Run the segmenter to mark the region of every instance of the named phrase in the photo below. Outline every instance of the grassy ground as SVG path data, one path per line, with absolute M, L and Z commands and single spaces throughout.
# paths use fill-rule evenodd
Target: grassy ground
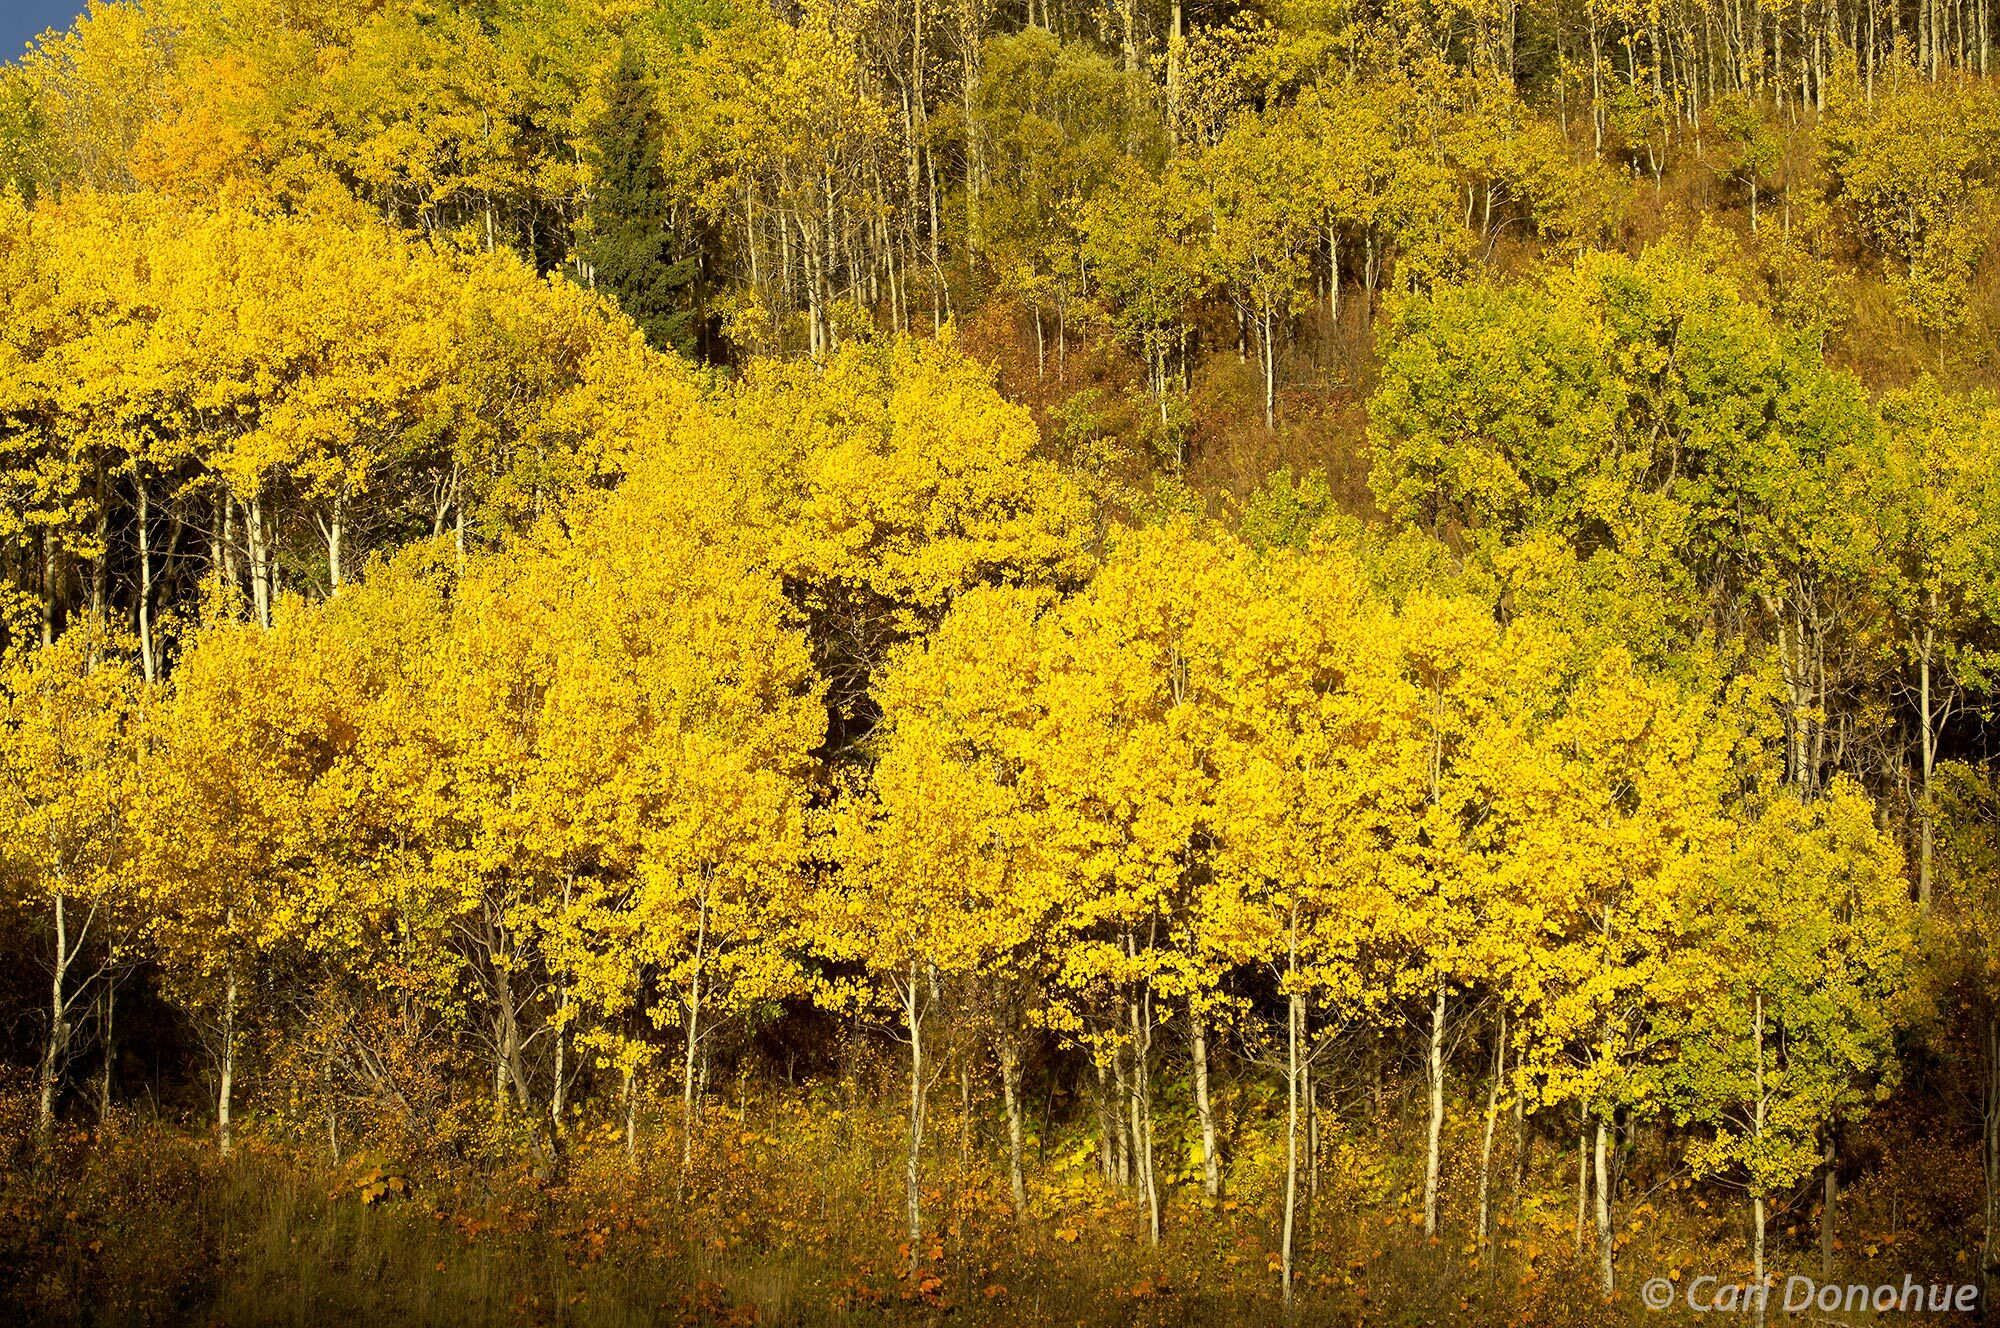
M 1501 1204 L 1495 1246 L 1481 1252 L 1470 1242 L 1470 1177 L 1457 1168 L 1448 1237 L 1426 1242 L 1395 1167 L 1363 1137 L 1332 1139 L 1303 1241 L 1296 1303 L 1289 1318 L 1277 1292 L 1275 1186 L 1250 1163 L 1236 1176 L 1242 1193 L 1211 1207 L 1173 1167 L 1162 1244 L 1151 1247 L 1139 1205 L 1098 1182 L 1088 1138 L 1034 1142 L 1033 1217 L 1018 1226 L 991 1158 L 998 1148 L 940 1110 L 925 1197 L 929 1235 L 913 1253 L 903 1238 L 899 1119 L 891 1108 L 847 1105 L 838 1093 L 805 1091 L 709 1112 L 695 1169 L 683 1179 L 676 1132 L 661 1123 L 644 1130 L 635 1159 L 609 1124 L 573 1133 L 559 1180 L 537 1181 L 526 1167 L 409 1152 L 351 1154 L 342 1160 L 271 1120 L 252 1126 L 226 1162 L 201 1132 L 121 1111 L 95 1130 L 66 1132 L 46 1158 L 35 1147 L 25 1097 L 8 1099 L 4 1123 L 13 1151 L 0 1199 L 0 1320 L 33 1324 L 943 1325 L 1487 1324 L 1572 1325 L 1661 1320 L 1624 1299 L 1605 1305 L 1574 1256 L 1556 1165 L 1536 1192 Z M 1643 1216 L 1624 1237 L 1622 1259 L 1635 1269 L 1669 1257 Z

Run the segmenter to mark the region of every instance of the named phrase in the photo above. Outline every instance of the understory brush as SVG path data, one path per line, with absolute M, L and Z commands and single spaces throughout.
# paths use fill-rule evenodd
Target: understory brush
M 272 1119 L 242 1131 L 230 1158 L 203 1131 L 120 1108 L 91 1130 L 70 1129 L 41 1151 L 24 1094 L 0 1102 L 9 1155 L 0 1212 L 0 1319 L 27 1324 L 941 1325 L 1504 1324 L 1547 1326 L 1659 1321 L 1628 1290 L 1605 1302 L 1572 1244 L 1574 1213 L 1556 1156 L 1517 1193 L 1510 1175 L 1495 1178 L 1491 1241 L 1475 1239 L 1476 1147 L 1453 1148 L 1445 1229 L 1427 1240 L 1409 1190 L 1399 1132 L 1328 1130 L 1305 1219 L 1294 1304 L 1288 1315 L 1276 1272 L 1279 1205 L 1258 1161 L 1269 1142 L 1250 1129 L 1221 1200 L 1205 1200 L 1197 1173 L 1171 1170 L 1160 1245 L 1152 1246 L 1142 1202 L 1104 1183 L 1088 1135 L 1031 1136 L 1030 1213 L 1016 1220 L 993 1122 L 940 1109 L 927 1169 L 926 1236 L 913 1250 L 903 1228 L 900 1119 L 895 1109 L 823 1087 L 711 1104 L 698 1124 L 693 1164 L 683 1171 L 677 1119 L 647 1113 L 630 1147 L 616 1122 L 579 1123 L 567 1132 L 556 1175 L 539 1179 L 533 1168 L 421 1149 L 348 1151 L 339 1159 Z M 1666 1268 L 1730 1271 L 1745 1258 L 1734 1222 L 1646 1202 L 1621 1215 L 1621 1286 Z

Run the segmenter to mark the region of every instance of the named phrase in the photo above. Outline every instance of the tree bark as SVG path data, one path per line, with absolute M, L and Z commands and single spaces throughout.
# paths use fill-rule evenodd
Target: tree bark
M 1122 61 L 1127 85 L 1127 122 L 1126 147 L 1128 154 L 1137 156 L 1139 148 L 1139 135 L 1141 123 L 1139 47 L 1136 30 L 1138 9 L 1136 0 L 1118 0 L 1116 11 L 1120 21 L 1120 37 Z
M 267 542 L 262 497 L 258 495 L 251 498 L 244 506 L 244 525 L 250 564 L 252 603 L 260 626 L 267 629 L 272 625 L 270 548 Z
M 54 897 L 54 951 L 51 984 L 50 1023 L 39 1073 L 38 1130 L 43 1152 L 48 1152 L 53 1146 L 55 1109 L 61 1076 L 68 1059 L 70 1044 L 69 995 L 66 989 L 68 970 L 73 959 L 67 927 L 67 899 L 59 890 Z
M 961 1054 L 958 1058 L 959 1085 L 961 1091 L 960 1144 L 959 1162 L 961 1177 L 968 1171 L 974 1143 L 974 1117 L 971 1084 L 971 1066 L 969 1054 Z
M 1529 1164 L 1529 1151 L 1531 1140 L 1527 1127 L 1523 1096 L 1518 1093 L 1514 1097 L 1513 1109 L 1514 1123 L 1514 1148 L 1512 1190 L 1512 1197 L 1517 1227 L 1523 1210 Z
M 1154 1158 L 1150 1085 L 1151 992 L 1149 981 L 1129 1007 L 1133 1056 L 1133 1084 L 1131 1132 L 1137 1165 L 1135 1176 L 1147 1204 L 1150 1243 L 1157 1248 L 1161 1237 L 1161 1212 Z M 1136 959 L 1136 939 L 1128 931 L 1126 941 L 1128 959 Z
M 1319 1088 L 1312 1071 L 1312 1058 L 1308 1055 L 1302 1069 L 1302 1097 L 1305 1120 L 1305 1158 L 1307 1207 L 1307 1233 L 1310 1240 L 1319 1196 L 1319 1160 L 1321 1148 L 1320 1123 L 1317 1096 Z
M 1755 1042 L 1755 1093 L 1752 1136 L 1753 1147 L 1760 1146 L 1766 1115 L 1764 1023 L 1762 994 L 1760 989 L 1755 995 L 1753 1018 L 1753 1034 Z M 1766 1201 L 1761 1183 L 1753 1180 L 1753 1274 L 1757 1288 L 1765 1288 Z M 1765 1322 L 1768 1291 L 1758 1296 L 1757 1319 L 1760 1326 Z
M 1476 1245 L 1483 1249 L 1489 1241 L 1489 1204 L 1492 1154 L 1496 1128 L 1501 1087 L 1505 1070 L 1507 1026 L 1507 1013 L 1503 1005 L 1500 1014 L 1496 1034 L 1493 1072 L 1488 1095 L 1481 1154 L 1481 1167 L 1476 1237 Z
M 329 516 L 322 528 L 327 550 L 330 587 L 336 594 L 343 583 L 343 552 L 347 493 L 344 486 L 334 494 Z
M 1264 350 L 1264 412 L 1267 433 L 1275 430 L 1275 365 L 1274 316 L 1267 309 L 1260 320 L 1260 325 Z
M 1576 1190 L 1577 1199 L 1573 1237 L 1574 1251 L 1579 1260 L 1583 1254 L 1585 1225 L 1588 1208 L 1588 1194 L 1589 1123 L 1587 1107 L 1579 1123 L 1577 1179 Z
M 158 672 L 152 627 L 153 572 L 150 539 L 150 493 L 143 471 L 135 473 L 136 505 L 136 526 L 139 579 L 136 614 L 144 680 L 149 684 L 157 682 Z
M 1609 1296 L 1615 1291 L 1612 1209 L 1609 1179 L 1609 1123 L 1601 1114 L 1595 1123 L 1594 1158 L 1595 1210 L 1600 1288 L 1604 1295 Z
M 1759 1325 L 1766 1323 L 1768 1295 L 1765 1266 L 1767 1214 L 1765 1197 L 1759 1193 L 1753 1196 L 1753 1280 L 1756 1288 L 1755 1299 L 1756 1320 Z
M 1982 1285 L 1987 1293 L 1992 1289 L 1994 1264 L 2000 1256 L 2000 1012 L 1988 1015 L 1986 1033 L 1988 1059 L 1983 1123 L 1984 1225 L 1982 1248 Z
M 96 552 L 92 560 L 90 594 L 90 620 L 93 628 L 100 631 L 108 625 L 110 562 L 109 506 L 106 495 L 101 455 L 97 464 L 95 480 L 95 499 L 94 538 Z M 92 659 L 98 647 L 92 644 Z
M 1932 793 L 1935 766 L 1937 721 L 1933 713 L 1932 680 L 1933 633 L 1928 624 L 1918 640 L 1920 731 L 1919 864 L 1918 897 L 1920 908 L 1927 912 L 1931 902 L 1934 849 L 1934 829 Z M 1931 609 L 1936 610 L 1935 595 L 1933 591 Z
M 1093 1057 L 1097 1086 L 1096 1103 L 1098 1112 L 1100 1168 L 1106 1185 L 1116 1187 L 1119 1183 L 1119 1168 L 1114 1131 L 1116 1116 L 1112 1108 L 1111 1086 L 1102 1057 Z
M 554 1024 L 554 1061 L 549 1110 L 553 1137 L 560 1142 L 564 1133 L 564 1114 L 566 1106 L 567 1034 L 566 1023 L 569 997 L 566 985 L 558 983 L 557 1015 Z
M 224 991 L 221 1033 L 221 1046 L 218 1085 L 218 1136 L 220 1152 L 226 1158 L 233 1152 L 233 1137 L 232 1133 L 234 1026 L 238 988 L 233 913 L 233 907 L 226 912 Z
M 52 533 L 45 529 L 41 533 L 39 620 L 41 644 L 45 648 L 53 643 L 55 633 L 57 582 L 57 542 Z
M 623 1136 L 628 1165 L 636 1169 L 637 1165 L 636 1148 L 636 1071 L 630 1067 L 624 1069 L 621 1090 L 621 1101 L 623 1112 Z
M 1205 1021 L 1199 1014 L 1190 1016 L 1194 1094 L 1202 1140 L 1204 1193 L 1211 1200 L 1218 1198 L 1220 1189 L 1220 1173 L 1214 1112 L 1210 1094 L 1207 1042 Z
M 922 1217 L 921 1213 L 920 1166 L 925 1120 L 923 1021 L 917 962 L 912 960 L 904 996 L 904 1014 L 910 1049 L 910 1067 L 907 1152 L 905 1166 L 908 1267 L 913 1273 L 921 1261 Z
M 1287 1312 L 1292 1306 L 1294 1271 L 1294 1244 L 1297 1202 L 1299 1111 L 1303 1001 L 1296 989 L 1297 971 L 1297 913 L 1295 904 L 1288 933 L 1287 972 L 1287 1114 L 1285 1186 L 1281 1252 L 1282 1295 Z
M 691 1169 L 696 1123 L 696 1072 L 702 997 L 701 979 L 705 948 L 707 902 L 706 883 L 698 901 L 697 943 L 686 999 L 686 1017 L 682 1104 L 682 1177 Z
M 325 1054 L 322 1059 L 322 1090 L 325 1101 L 325 1113 L 330 1161 L 337 1166 L 341 1161 L 336 1103 L 334 1093 L 334 1073 L 335 1043 L 329 1038 Z
M 1429 1109 L 1424 1197 L 1424 1229 L 1426 1238 L 1436 1236 L 1438 1225 L 1438 1205 L 1441 1162 L 1441 1140 L 1444 1117 L 1444 1059 L 1443 1055 L 1446 1001 L 1445 985 L 1440 981 L 1434 997 L 1427 1063 L 1428 1073 Z
M 100 1120 L 108 1118 L 111 1110 L 116 1063 L 115 1020 L 115 983 L 108 976 L 101 985 L 98 998 L 99 1016 L 98 1020 L 102 1054 L 99 1084 L 98 1114 Z
M 1011 1034 L 1000 1039 L 998 1054 L 1008 1131 L 1010 1194 L 1017 1222 L 1025 1224 L 1028 1213 L 1023 1164 L 1023 1145 L 1024 1135 L 1021 1096 L 1021 1070 L 1019 1044 Z

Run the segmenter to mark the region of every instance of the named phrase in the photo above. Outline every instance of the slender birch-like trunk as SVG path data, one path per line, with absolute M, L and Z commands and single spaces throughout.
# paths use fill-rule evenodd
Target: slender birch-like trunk
M 1583 1253 L 1585 1225 L 1588 1208 L 1588 1194 L 1589 1121 L 1587 1107 L 1580 1120 L 1578 1137 L 1576 1194 L 1577 1198 L 1573 1234 L 1573 1246 L 1576 1256 L 1580 1259 Z
M 1428 1122 L 1424 1198 L 1424 1230 L 1427 1238 L 1437 1234 L 1442 1130 L 1444 1119 L 1444 1039 L 1446 999 L 1445 985 L 1441 981 L 1434 996 L 1428 1054 L 1429 1118 Z
M 636 1108 L 637 1104 L 636 1071 L 630 1066 L 624 1069 L 621 1088 L 621 1101 L 623 1112 L 623 1131 L 624 1147 L 629 1166 L 637 1168 L 636 1149 Z
M 1220 1173 L 1214 1112 L 1210 1092 L 1206 1024 L 1199 1014 L 1190 1017 L 1194 1095 L 1203 1148 L 1203 1179 L 1205 1195 L 1212 1200 L 1218 1198 L 1220 1190 Z
M 70 1045 L 69 996 L 67 989 L 68 970 L 74 958 L 68 933 L 66 895 L 58 889 L 54 897 L 54 950 L 51 983 L 50 1023 L 39 1073 L 38 1130 L 40 1142 L 45 1153 L 53 1146 L 55 1108 L 63 1069 L 68 1059 Z
M 701 980 L 705 949 L 707 906 L 707 888 L 705 883 L 698 901 L 698 921 L 695 953 L 685 1000 L 686 1017 L 682 1091 L 682 1171 L 684 1177 L 692 1164 L 696 1122 L 698 1049 L 700 1042 L 699 1026 L 703 995 Z
M 1489 1241 L 1491 1163 L 1501 1089 L 1505 1071 L 1507 1027 L 1507 1013 L 1503 1005 L 1499 1018 L 1495 1038 L 1494 1062 L 1486 1109 L 1482 1145 L 1476 1240 L 1477 1246 L 1483 1249 Z
M 1150 1243 L 1157 1248 L 1161 1237 L 1160 1201 L 1154 1162 L 1150 1084 L 1151 990 L 1149 981 L 1137 997 L 1129 1002 L 1128 1012 L 1132 1042 L 1133 1066 L 1130 1105 L 1132 1145 L 1136 1162 L 1134 1178 L 1146 1200 Z M 1125 940 L 1128 960 L 1136 960 L 1136 940 L 1128 930 Z
M 238 990 L 233 908 L 226 910 L 224 984 L 219 1074 L 218 1079 L 218 1137 L 220 1151 L 225 1158 L 233 1153 L 232 1121 L 235 1017 Z
M 1988 1063 L 1985 1090 L 1983 1129 L 1984 1225 L 1982 1248 L 1982 1288 L 1989 1293 L 1993 1283 L 1992 1271 L 1996 1258 L 2000 1256 L 2000 1012 L 1988 1015 L 1986 1033 Z
M 1294 905 L 1288 930 L 1287 968 L 1287 1106 L 1286 1167 L 1281 1252 L 1282 1299 L 1289 1313 L 1293 1300 L 1294 1254 L 1297 1203 L 1299 1111 L 1303 1001 L 1296 989 L 1297 971 L 1297 911 Z
M 917 962 L 912 960 L 904 995 L 904 1014 L 910 1049 L 910 1066 L 907 1149 L 905 1166 L 908 1266 L 913 1272 L 919 1265 L 921 1258 L 922 1221 L 920 1183 L 921 1153 L 925 1127 L 926 1105 L 923 1076 L 925 1071 L 922 1010 Z
M 1918 901 L 1921 909 L 1928 911 L 1931 899 L 1934 850 L 1933 784 L 1939 716 L 1934 713 L 1933 698 L 1932 658 L 1934 653 L 1933 630 L 1928 624 L 1915 642 L 1919 663 L 1920 756 L 1920 795 L 1918 811 L 1919 847 Z M 1936 612 L 1936 598 L 1934 590 L 1931 597 L 1932 614 Z
M 1011 1034 L 1000 1039 L 998 1053 L 1008 1132 L 1010 1194 L 1017 1223 L 1026 1223 L 1028 1213 L 1023 1164 L 1023 1146 L 1024 1134 L 1021 1097 L 1021 1066 L 1019 1044 Z
M 1766 1322 L 1768 1291 L 1766 1284 L 1766 1199 L 1760 1184 L 1753 1191 L 1753 1276 L 1760 1293 L 1757 1297 L 1756 1316 L 1760 1327 Z M 1764 1018 L 1761 989 L 1755 996 L 1753 1015 L 1753 1035 L 1755 1042 L 1755 1085 L 1756 1098 L 1753 1111 L 1752 1146 L 1760 1148 L 1766 1117 Z
M 251 498 L 244 506 L 244 527 L 249 557 L 253 609 L 260 626 L 267 629 L 272 626 L 272 583 L 271 552 L 267 539 L 263 500 L 260 494 Z
M 98 1028 L 102 1049 L 102 1063 L 100 1067 L 98 1113 L 100 1120 L 108 1118 L 111 1110 L 116 1062 L 116 1048 L 114 1023 L 115 1011 L 115 983 L 107 976 L 100 988 L 98 1000 Z
M 152 628 L 153 571 L 150 538 L 150 491 L 144 475 L 141 470 L 135 477 L 136 503 L 136 528 L 139 580 L 136 612 L 143 676 L 149 685 L 159 678 Z
M 1609 1296 L 1615 1291 L 1611 1193 L 1609 1179 L 1609 1122 L 1601 1114 L 1595 1123 L 1594 1156 L 1595 1210 L 1600 1288 L 1604 1295 Z

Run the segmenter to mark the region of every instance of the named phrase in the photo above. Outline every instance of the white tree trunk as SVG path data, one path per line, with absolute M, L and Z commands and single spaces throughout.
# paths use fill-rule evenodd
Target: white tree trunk
M 624 1147 L 629 1165 L 636 1169 L 636 1071 L 629 1067 L 624 1071 L 621 1093 L 623 1112 L 623 1129 Z
M 701 981 L 706 929 L 706 886 L 698 904 L 697 944 L 687 992 L 682 1104 L 682 1171 L 684 1179 L 692 1164 L 696 1121 L 697 1056 L 700 1040 L 699 1027 L 703 995 Z
M 1442 1131 L 1444 1120 L 1444 1041 L 1446 998 L 1444 984 L 1440 982 L 1434 997 L 1428 1055 L 1429 1112 L 1424 1197 L 1424 1228 L 1427 1238 L 1437 1234 Z
M 1020 1053 L 1018 1043 L 1011 1034 L 1001 1039 L 998 1050 L 1008 1133 L 1010 1194 L 1017 1222 L 1025 1223 L 1028 1211 L 1023 1164 L 1023 1122 L 1022 1118 Z
M 1485 1116 L 1482 1146 L 1476 1244 L 1482 1249 L 1488 1244 L 1491 1178 L 1491 1163 L 1501 1089 L 1505 1071 L 1507 1015 L 1503 1005 L 1496 1030 L 1494 1063 Z
M 1274 317 L 1266 310 L 1261 320 L 1262 339 L 1264 346 L 1264 409 L 1267 433 L 1275 429 L 1275 362 Z
M 53 1145 L 54 1117 L 60 1081 L 68 1057 L 70 1041 L 69 996 L 66 987 L 68 970 L 72 960 L 67 925 L 66 896 L 59 890 L 54 897 L 54 950 L 51 983 L 50 1021 L 39 1076 L 38 1128 L 44 1151 Z
M 1988 1063 L 1983 1122 L 1984 1224 L 1982 1251 L 1982 1285 L 1989 1293 L 1993 1283 L 1992 1269 L 2000 1251 L 2000 1014 L 1989 1015 L 1986 1034 Z
M 921 1257 L 922 1222 L 920 1184 L 921 1153 L 925 1126 L 924 1060 L 923 1023 L 917 963 L 912 961 L 904 997 L 904 1014 L 910 1049 L 910 1066 L 907 1151 L 905 1169 L 907 1233 L 909 1245 L 908 1267 L 913 1271 L 918 1267 Z
M 251 498 L 244 506 L 245 534 L 250 563 L 252 601 L 259 625 L 267 629 L 272 625 L 272 587 L 271 550 L 268 543 L 261 496 Z
M 1600 1288 L 1604 1295 L 1609 1296 L 1615 1291 L 1612 1215 L 1609 1175 L 1609 1122 L 1601 1115 L 1596 1122 L 1594 1152 L 1595 1208 Z
M 1754 1104 L 1752 1136 L 1753 1147 L 1760 1147 L 1766 1114 L 1764 1028 L 1762 993 L 1760 989 L 1755 996 L 1753 1015 L 1753 1036 L 1755 1040 L 1755 1082 L 1756 1100 Z M 1753 1269 L 1756 1285 L 1762 1290 L 1765 1285 L 1766 1204 L 1761 1184 L 1753 1178 Z M 1765 1323 L 1768 1294 L 1767 1290 L 1757 1298 L 1757 1321 L 1760 1327 Z
M 1934 852 L 1934 827 L 1932 793 L 1935 765 L 1937 718 L 1933 712 L 1932 662 L 1933 642 L 1931 629 L 1927 626 L 1918 642 L 1919 660 L 1920 747 L 1919 856 L 1918 898 L 1921 909 L 1928 911 L 1931 899 Z M 1935 613 L 1935 595 L 1933 591 L 1932 608 Z
M 1220 1173 L 1214 1112 L 1210 1094 L 1206 1028 L 1204 1020 L 1197 1014 L 1190 1018 L 1191 1029 L 1194 1095 L 1202 1141 L 1204 1193 L 1211 1201 L 1219 1197 Z
M 327 548 L 330 586 L 336 593 L 343 584 L 343 551 L 345 526 L 346 492 L 344 486 L 333 498 L 330 516 L 324 530 Z
M 1150 1084 L 1151 994 L 1149 982 L 1137 998 L 1130 1003 L 1133 1064 L 1131 1131 L 1137 1166 L 1135 1176 L 1147 1204 L 1150 1244 L 1157 1248 L 1161 1239 L 1161 1209 L 1154 1155 Z M 1128 958 L 1136 959 L 1136 939 L 1128 931 L 1126 941 Z
M 1301 1025 L 1303 1021 L 1302 997 L 1294 990 L 1287 994 L 1287 1113 L 1285 1185 L 1281 1253 L 1282 1294 L 1287 1311 L 1293 1303 L 1294 1247 L 1297 1205 L 1299 1112 L 1301 1061 Z M 1296 982 L 1297 968 L 1296 910 L 1294 910 L 1288 941 L 1287 970 L 1288 987 Z
M 233 908 L 226 913 L 225 926 L 229 934 L 225 939 L 225 965 L 220 1057 L 218 1084 L 218 1136 L 220 1152 L 226 1157 L 233 1153 L 233 1136 L 232 1132 L 234 1023 L 237 998 L 237 974 L 233 936 Z
M 149 489 L 142 472 L 135 477 L 137 508 L 135 519 L 140 580 L 136 615 L 144 679 L 149 684 L 157 681 L 158 673 L 152 626 L 152 561 L 150 543 L 150 508 Z
M 1587 1113 L 1579 1124 L 1576 1194 L 1577 1198 L 1573 1234 L 1573 1246 L 1576 1256 L 1580 1259 L 1583 1253 L 1585 1225 L 1588 1207 L 1588 1169 L 1589 1147 L 1588 1118 Z

